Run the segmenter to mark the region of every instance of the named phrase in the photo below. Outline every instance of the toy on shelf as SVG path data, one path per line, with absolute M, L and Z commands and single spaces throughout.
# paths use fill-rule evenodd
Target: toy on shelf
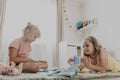
M 94 24 L 93 25 L 97 24 L 97 20 L 98 19 L 94 18 L 90 20 L 80 21 L 79 20 L 76 24 L 77 31 L 78 30 L 85 27 L 89 27 L 90 24 Z
M 76 27 L 78 31 L 80 29 L 83 28 L 83 23 L 84 22 L 80 21 L 78 23 L 77 21 Z
M 69 15 L 72 13 L 70 9 L 69 11 L 69 7 L 70 6 L 66 6 L 66 3 L 68 5 L 67 0 L 64 0 L 63 3 L 62 9 L 63 15 L 64 24 L 62 25 L 66 25 L 64 26 L 70 29 L 75 32 L 78 32 L 79 30 L 82 31 L 83 30 L 83 31 L 87 30 L 85 29 L 89 27 L 92 25 L 93 26 L 97 24 L 98 24 L 97 19 L 97 17 L 94 17 L 90 19 L 86 17 L 86 20 L 85 17 L 83 21 L 83 19 L 80 19 L 80 20 L 76 22 L 74 21 L 76 20 L 78 19 L 72 18 L 75 16 Z M 74 11 L 74 13 L 75 13 L 75 12 Z M 75 19 L 75 20 L 74 20 L 74 19 Z M 83 29 L 84 28 L 84 30 Z

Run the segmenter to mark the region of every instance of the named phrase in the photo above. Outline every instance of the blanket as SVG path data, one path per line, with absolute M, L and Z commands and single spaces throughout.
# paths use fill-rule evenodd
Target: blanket
M 76 73 L 80 73 L 80 70 L 75 66 L 71 66 L 66 69 L 62 71 L 62 70 L 58 68 L 57 70 L 52 72 L 53 73 L 48 74 L 48 76 L 59 76 L 72 77 L 76 75 L 78 74 Z
M 73 77 L 69 77 L 57 76 L 46 76 L 50 73 L 48 72 L 49 73 L 43 72 L 40 72 L 36 73 L 22 73 L 21 75 L 15 76 L 10 76 L 0 75 L 0 80 L 91 80 L 99 78 L 113 78 L 117 77 L 120 78 L 120 72 L 113 73 L 113 72 L 99 73 L 77 73 L 77 75 Z

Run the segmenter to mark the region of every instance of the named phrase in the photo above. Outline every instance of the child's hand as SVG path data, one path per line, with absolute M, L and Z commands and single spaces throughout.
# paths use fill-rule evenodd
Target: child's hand
M 81 70 L 85 68 L 86 67 L 82 64 L 78 65 L 75 65 Z
M 82 58 L 81 59 L 81 60 L 86 67 L 89 67 L 91 63 L 90 61 L 89 63 L 89 58 L 85 56 Z
M 10 66 L 16 67 L 15 66 L 17 65 L 13 62 L 10 62 Z
M 75 61 L 71 58 L 69 58 L 68 61 L 68 63 Z

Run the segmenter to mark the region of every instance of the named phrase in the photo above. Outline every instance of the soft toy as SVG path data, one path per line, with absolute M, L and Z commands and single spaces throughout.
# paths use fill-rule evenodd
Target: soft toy
M 87 21 L 83 21 L 83 27 L 85 27 L 89 24 L 88 23 Z
M 82 21 L 78 21 L 76 25 L 77 29 L 78 30 L 82 28 L 83 28 L 83 22 Z

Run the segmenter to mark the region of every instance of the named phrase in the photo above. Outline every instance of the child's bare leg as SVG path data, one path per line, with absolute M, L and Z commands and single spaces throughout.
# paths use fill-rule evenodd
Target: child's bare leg
M 32 73 L 30 72 L 34 73 L 35 71 L 35 73 L 39 71 L 40 67 L 39 69 L 39 64 L 34 62 L 27 62 L 23 64 L 23 72 L 27 72 L 27 73 L 29 72 Z
M 39 62 L 38 65 L 39 63 L 39 68 L 42 69 L 47 69 L 48 67 L 48 63 L 46 62 Z

